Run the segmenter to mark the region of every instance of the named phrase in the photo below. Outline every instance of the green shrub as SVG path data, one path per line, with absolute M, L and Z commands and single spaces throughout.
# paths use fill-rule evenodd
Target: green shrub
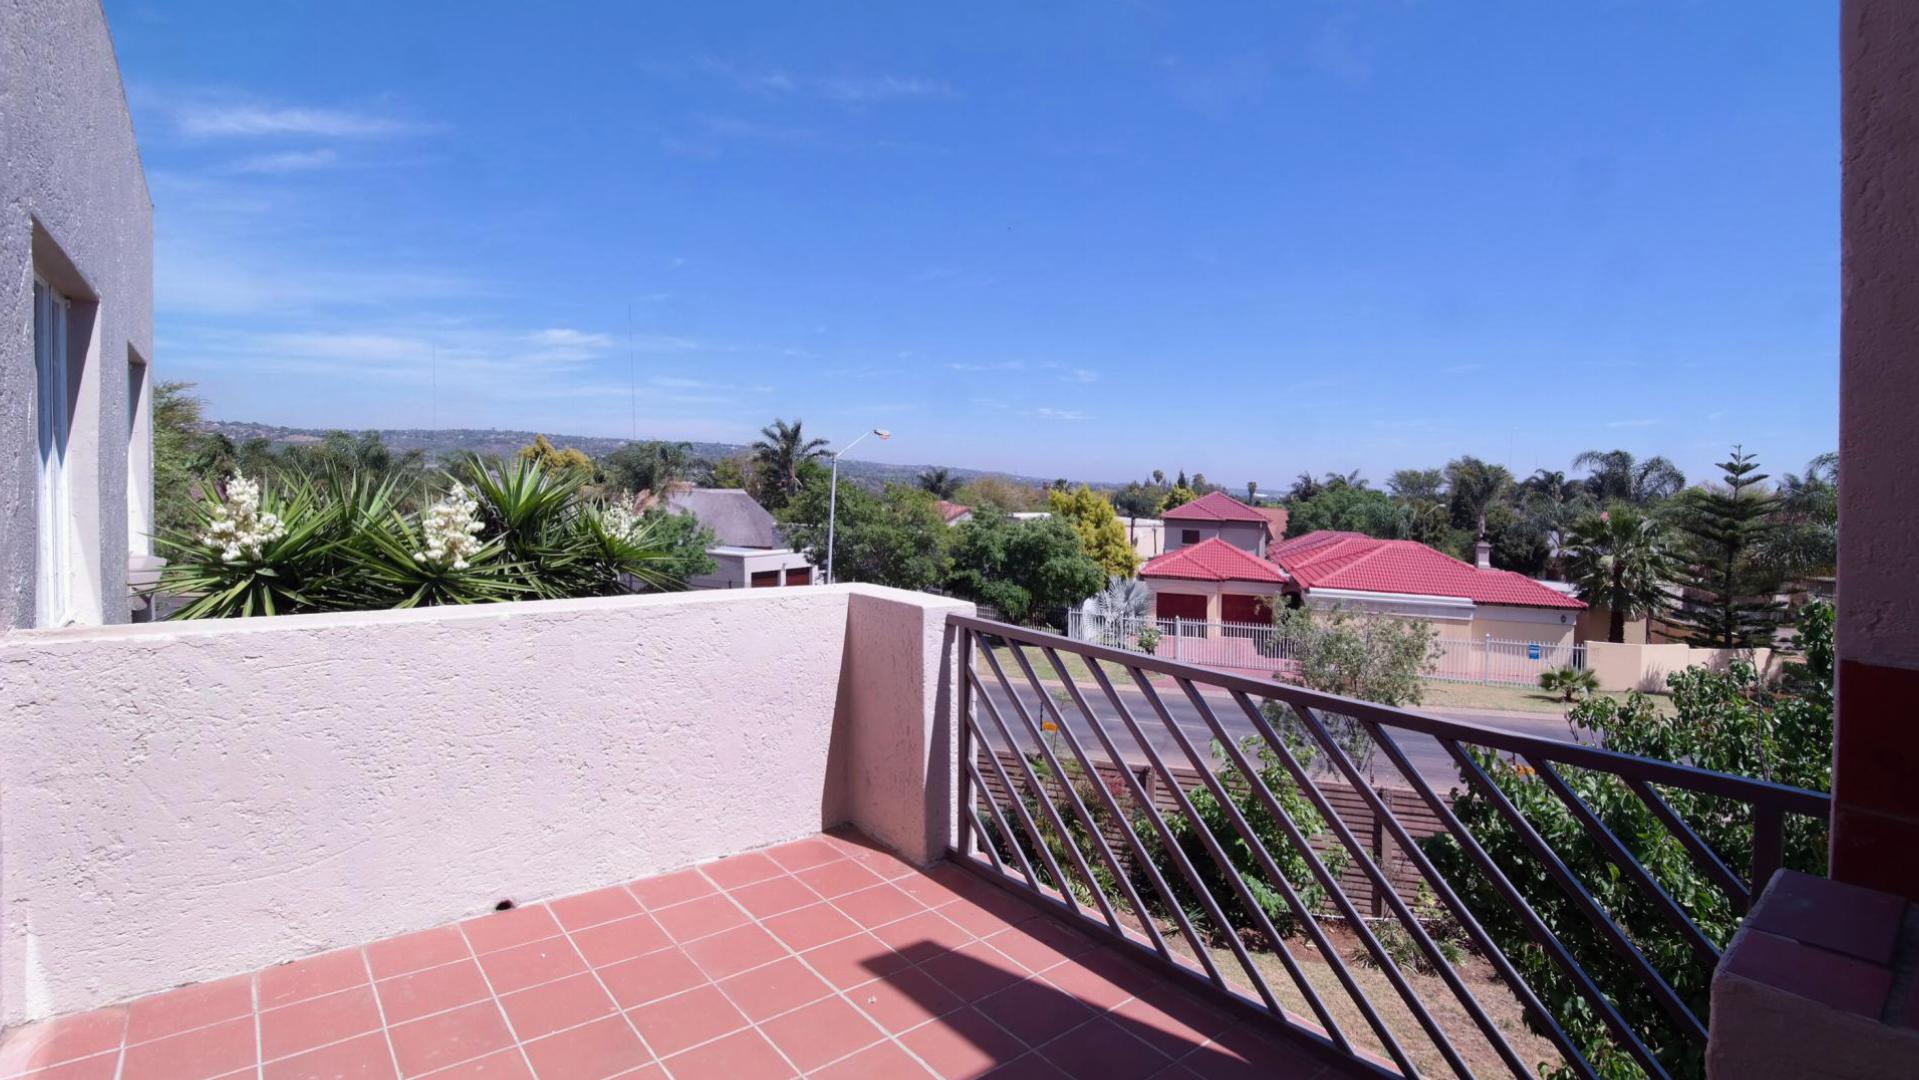
M 1592 695 L 1598 691 L 1598 679 L 1593 671 L 1569 666 L 1565 666 L 1541 672 L 1537 683 L 1545 691 L 1562 695 L 1564 701 L 1570 703 L 1580 698 Z
M 1570 723 L 1606 749 L 1821 791 L 1830 790 L 1833 682 L 1832 609 L 1817 603 L 1802 611 L 1798 637 L 1806 656 L 1775 686 L 1746 663 L 1734 663 L 1726 673 L 1690 668 L 1667 677 L 1675 715 L 1663 715 L 1651 700 L 1634 692 L 1623 703 L 1604 697 L 1589 698 L 1569 711 Z M 1703 1050 L 1674 1027 L 1629 966 L 1559 890 L 1493 804 L 1472 788 L 1461 788 L 1453 810 L 1657 1057 L 1676 1078 L 1704 1076 Z M 1490 753 L 1473 753 L 1476 760 L 1699 1018 L 1708 1017 L 1712 965 L 1697 955 L 1531 769 Z M 1483 878 L 1450 836 L 1440 833 L 1421 844 L 1484 927 L 1603 1077 L 1636 1077 L 1642 1073 L 1563 974 L 1532 941 L 1515 908 Z M 1739 912 L 1627 785 L 1611 774 L 1561 767 L 1564 780 L 1710 939 L 1723 948 L 1740 922 Z M 1748 804 L 1664 786 L 1661 795 L 1729 867 L 1744 868 L 1751 864 L 1753 813 Z M 1823 875 L 1828 831 L 1825 822 L 1787 816 L 1782 863 L 1788 868 Z

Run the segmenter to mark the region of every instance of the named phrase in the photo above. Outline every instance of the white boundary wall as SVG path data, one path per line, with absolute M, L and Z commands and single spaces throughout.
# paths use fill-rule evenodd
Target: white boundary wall
M 939 854 L 950 831 L 950 734 L 937 688 L 945 614 L 970 604 L 860 585 L 26 632 L 0 637 L 0 905 L 0 1019 L 11 1025 L 480 914 L 504 897 L 523 902 L 612 884 L 797 837 L 849 819 L 919 862 Z

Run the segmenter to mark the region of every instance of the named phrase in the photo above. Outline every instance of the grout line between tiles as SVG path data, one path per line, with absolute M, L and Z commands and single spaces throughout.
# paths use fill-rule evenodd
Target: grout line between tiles
M 380 1024 L 380 1031 L 389 1053 L 389 1057 L 393 1064 L 395 1077 L 402 1076 L 396 1049 L 393 1045 L 391 1035 L 391 1028 L 387 1021 L 383 1003 L 380 998 L 376 981 L 373 978 L 370 958 L 364 948 L 361 951 L 361 958 L 369 980 L 368 989 L 373 998 Z
M 518 1049 L 530 1075 L 537 1076 L 523 1042 L 519 1039 L 510 1019 L 483 965 L 478 962 L 478 956 L 465 932 L 463 924 L 455 924 L 469 951 L 474 953 L 475 966 L 479 969 L 480 975 L 488 990 L 489 998 L 500 1017 L 514 1045 Z M 481 1054 L 465 1060 L 469 1061 L 485 1055 Z M 465 1062 L 456 1062 L 448 1064 L 460 1064 Z M 498 1052 L 493 1050 L 487 1053 Z

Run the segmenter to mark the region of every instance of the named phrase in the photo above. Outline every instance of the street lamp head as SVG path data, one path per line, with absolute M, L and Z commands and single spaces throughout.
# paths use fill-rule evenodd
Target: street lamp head
M 874 428 L 871 432 L 882 440 L 886 440 L 890 439 L 890 431 L 882 428 Z

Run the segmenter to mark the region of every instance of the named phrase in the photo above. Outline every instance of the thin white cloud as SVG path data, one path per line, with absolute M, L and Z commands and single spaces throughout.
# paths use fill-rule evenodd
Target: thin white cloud
M 1090 415 L 1080 410 L 1064 409 L 1049 407 L 1039 407 L 1027 411 L 1025 415 L 1038 419 L 1056 421 L 1082 421 L 1091 419 Z
M 290 151 L 260 155 L 240 159 L 230 166 L 231 172 L 274 175 L 328 168 L 333 166 L 339 161 L 336 153 L 332 148 L 324 148 L 302 151 Z
M 391 137 L 421 132 L 423 127 L 390 117 L 342 109 L 252 104 L 188 102 L 175 105 L 172 110 L 175 127 L 182 135 L 204 139 L 296 136 L 350 139 Z
M 1023 362 L 1016 360 L 1007 360 L 992 362 L 953 362 L 946 365 L 952 370 L 962 372 L 981 372 L 1022 370 Z
M 1100 377 L 1099 372 L 1086 368 L 1071 368 L 1059 377 L 1061 381 L 1079 383 L 1083 384 L 1097 382 Z
M 667 75 L 683 75 L 692 71 L 725 81 L 743 92 L 773 97 L 806 96 L 840 104 L 862 105 L 913 98 L 950 98 L 959 96 L 950 85 L 933 79 L 884 73 L 874 74 L 844 74 L 817 77 L 797 76 L 776 68 L 756 69 L 711 56 L 701 58 L 692 66 L 674 64 L 654 65 L 652 70 Z
M 814 83 L 818 93 L 827 100 L 845 103 L 862 104 L 909 98 L 937 97 L 948 98 L 956 96 L 952 88 L 944 83 L 926 79 L 880 75 L 860 77 L 843 76 L 820 79 Z
M 528 339 L 532 344 L 595 351 L 604 350 L 613 344 L 612 336 L 604 333 L 590 333 L 571 328 L 547 328 L 528 335 Z

